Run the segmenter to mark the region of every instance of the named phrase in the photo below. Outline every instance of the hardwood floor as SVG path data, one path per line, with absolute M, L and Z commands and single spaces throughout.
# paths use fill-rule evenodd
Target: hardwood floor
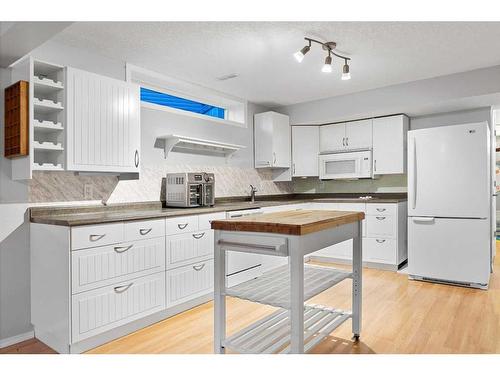
M 408 280 L 405 274 L 369 269 L 364 269 L 363 298 L 363 324 L 360 343 L 352 343 L 349 323 L 342 325 L 325 341 L 314 349 L 313 353 L 500 353 L 500 257 L 497 257 L 488 291 L 413 281 Z M 87 353 L 212 353 L 213 307 L 210 302 L 94 349 Z M 228 334 L 233 333 L 275 309 L 235 299 L 228 298 Z M 311 302 L 350 310 L 351 296 L 351 285 L 348 279 L 335 287 L 315 297 Z M 0 353 L 37 353 L 51 351 L 35 339 L 7 348 L 1 349 Z

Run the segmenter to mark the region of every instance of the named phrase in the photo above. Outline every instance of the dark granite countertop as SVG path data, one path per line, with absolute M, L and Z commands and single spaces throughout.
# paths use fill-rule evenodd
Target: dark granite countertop
M 34 223 L 68 226 L 88 225 L 124 221 L 128 221 L 202 214 L 258 208 L 282 205 L 312 202 L 339 203 L 396 203 L 408 200 L 405 193 L 389 194 L 368 194 L 294 194 L 275 196 L 266 196 L 258 197 L 255 203 L 247 202 L 244 197 L 224 198 L 217 201 L 214 207 L 189 208 L 163 208 L 161 202 L 132 203 L 94 206 L 56 206 L 34 207 L 30 209 L 30 220 Z M 362 199 L 358 197 L 372 195 L 372 199 Z

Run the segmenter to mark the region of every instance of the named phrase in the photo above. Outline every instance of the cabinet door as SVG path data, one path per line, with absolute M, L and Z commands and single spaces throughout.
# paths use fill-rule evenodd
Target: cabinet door
M 337 151 L 345 149 L 345 123 L 341 123 L 337 124 L 326 125 L 320 126 L 320 132 L 319 130 L 320 138 L 320 152 Z
M 138 172 L 140 160 L 140 108 L 139 87 L 132 84 L 68 67 L 67 72 L 67 162 L 68 170 L 83 171 L 124 172 Z
M 255 153 L 255 168 L 271 167 L 273 160 L 273 120 L 270 112 L 256 114 L 254 117 L 254 131 Z
M 318 165 L 319 141 L 319 126 L 292 126 L 292 174 L 294 177 L 319 176 Z
M 291 164 L 291 133 L 289 121 L 289 117 L 285 115 L 277 113 L 272 113 L 273 121 L 273 134 L 272 138 L 273 144 L 273 159 L 272 166 L 282 168 L 290 168 Z
M 403 115 L 393 116 L 373 119 L 373 167 L 374 175 L 389 174 L 401 174 L 406 173 L 407 156 L 406 151 L 408 126 L 409 122 L 407 117 Z
M 372 118 L 367 120 L 361 120 L 357 121 L 347 122 L 345 126 L 345 134 L 346 138 L 345 140 L 346 148 L 350 150 L 365 149 L 372 148 Z

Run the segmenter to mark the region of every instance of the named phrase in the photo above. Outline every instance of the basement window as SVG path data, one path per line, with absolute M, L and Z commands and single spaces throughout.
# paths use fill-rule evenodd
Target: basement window
M 188 99 L 152 90 L 147 88 L 141 87 L 140 92 L 141 101 L 177 109 L 221 119 L 226 119 L 226 110 L 223 108 Z

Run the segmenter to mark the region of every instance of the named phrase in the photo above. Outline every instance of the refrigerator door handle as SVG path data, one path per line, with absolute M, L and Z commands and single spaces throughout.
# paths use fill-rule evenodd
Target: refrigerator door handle
M 426 223 L 430 223 L 434 222 L 435 218 L 433 217 L 412 217 L 413 222 L 419 223 L 418 222 Z
M 414 210 L 416 208 L 417 198 L 417 154 L 416 143 L 416 139 L 414 136 L 413 141 L 413 149 L 414 153 L 413 168 L 413 204 L 412 206 Z

